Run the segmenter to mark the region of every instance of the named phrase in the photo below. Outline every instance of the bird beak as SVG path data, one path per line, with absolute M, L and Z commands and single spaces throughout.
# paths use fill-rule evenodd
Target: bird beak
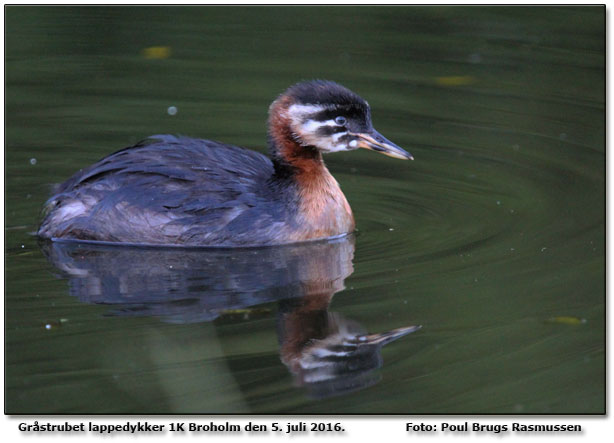
M 369 132 L 361 133 L 349 133 L 356 138 L 358 148 L 363 148 L 375 151 L 391 157 L 406 160 L 414 160 L 412 155 L 387 139 L 375 130 L 373 128 Z

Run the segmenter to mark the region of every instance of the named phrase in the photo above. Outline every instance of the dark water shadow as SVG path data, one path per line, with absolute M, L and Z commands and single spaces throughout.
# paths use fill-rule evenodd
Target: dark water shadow
M 61 278 L 68 278 L 70 294 L 85 303 L 110 305 L 109 316 L 155 316 L 166 322 L 181 323 L 209 322 L 230 311 L 246 310 L 265 303 L 279 302 L 277 321 L 281 360 L 293 375 L 297 385 L 305 387 L 310 395 L 317 398 L 339 395 L 367 387 L 379 382 L 380 376 L 376 370 L 382 366 L 381 348 L 385 345 L 416 330 L 419 326 L 404 327 L 378 334 L 368 334 L 360 324 L 328 310 L 333 295 L 343 289 L 345 279 L 353 273 L 354 237 L 349 237 L 327 242 L 254 249 L 209 249 L 145 248 L 99 245 L 76 242 L 43 242 L 41 247 L 48 260 L 58 269 Z

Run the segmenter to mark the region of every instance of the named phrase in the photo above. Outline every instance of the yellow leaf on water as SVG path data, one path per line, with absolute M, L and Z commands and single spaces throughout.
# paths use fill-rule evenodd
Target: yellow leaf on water
M 440 77 L 435 77 L 435 82 L 440 85 L 445 86 L 458 86 L 472 84 L 478 80 L 472 76 L 442 76 Z
M 151 47 L 144 48 L 141 52 L 144 57 L 148 59 L 165 59 L 171 56 L 171 46 L 153 46 Z
M 578 325 L 586 323 L 586 319 L 570 316 L 556 316 L 558 317 L 553 317 L 548 319 L 547 322 L 552 323 L 556 323 L 570 325 Z

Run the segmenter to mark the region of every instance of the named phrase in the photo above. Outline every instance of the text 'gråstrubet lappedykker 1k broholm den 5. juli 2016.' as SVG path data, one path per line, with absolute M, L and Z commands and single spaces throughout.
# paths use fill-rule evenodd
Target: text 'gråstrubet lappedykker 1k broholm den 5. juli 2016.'
M 342 433 L 346 430 L 340 423 L 318 422 L 298 422 L 285 424 L 280 422 L 262 423 L 255 423 L 251 422 L 241 424 L 226 422 L 195 423 L 191 422 L 170 422 L 165 424 L 145 422 L 126 422 L 119 424 L 99 424 L 92 422 L 87 422 L 54 424 L 47 422 L 34 421 L 33 423 L 19 423 L 18 428 L 22 433 L 71 433 L 118 434 L 151 434 L 171 432 L 176 433 L 250 433 L 268 433 L 269 431 L 288 434 L 299 433 Z

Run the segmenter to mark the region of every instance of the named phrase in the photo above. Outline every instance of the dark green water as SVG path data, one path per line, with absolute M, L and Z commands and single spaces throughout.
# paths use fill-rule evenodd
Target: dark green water
M 6 413 L 603 413 L 605 409 L 605 42 L 605 8 L 359 7 L 311 8 L 70 8 L 10 7 L 6 8 L 5 233 L 5 405 Z M 293 82 L 313 78 L 332 78 L 368 99 L 378 131 L 415 155 L 415 162 L 403 162 L 365 151 L 333 154 L 325 158 L 354 209 L 359 233 L 354 242 L 262 253 L 210 254 L 131 250 L 61 249 L 41 250 L 31 232 L 36 229 L 40 211 L 52 185 L 107 154 L 155 133 L 178 133 L 265 150 L 266 112 L 271 100 Z M 423 328 L 369 354 L 352 376 L 317 385 L 301 382 L 284 356 L 291 334 L 310 330 L 327 319 L 376 333 L 419 323 Z

